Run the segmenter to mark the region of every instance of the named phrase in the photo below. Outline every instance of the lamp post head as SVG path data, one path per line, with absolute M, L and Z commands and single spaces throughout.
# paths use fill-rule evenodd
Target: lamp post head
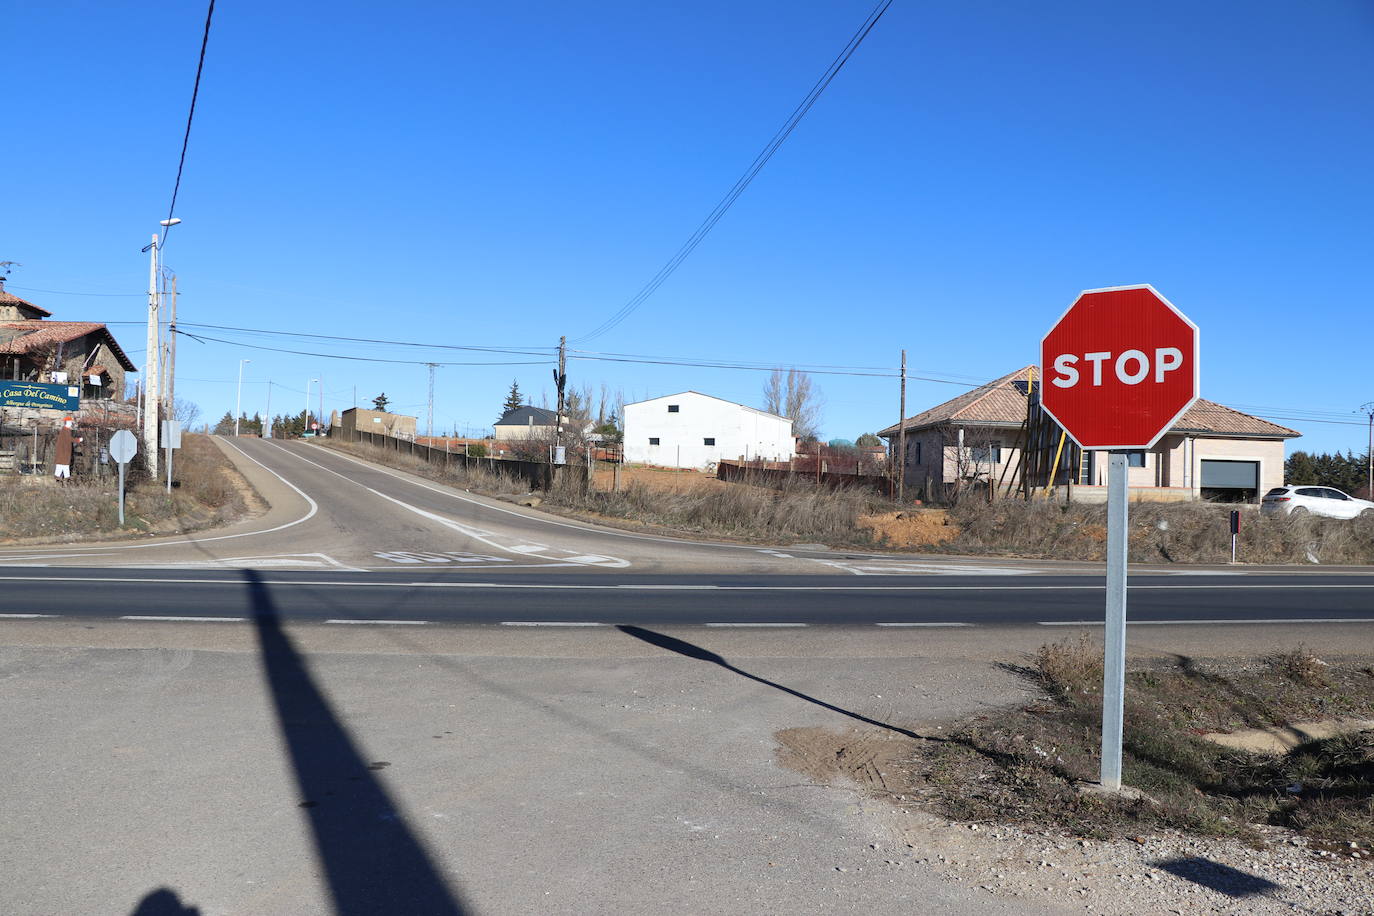
M 181 223 L 182 219 L 173 217 L 169 219 L 160 220 L 159 224 L 164 227 L 170 227 Z

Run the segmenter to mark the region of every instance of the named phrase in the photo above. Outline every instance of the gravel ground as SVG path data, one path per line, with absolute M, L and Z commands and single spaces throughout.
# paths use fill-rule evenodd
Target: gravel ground
M 932 867 L 950 879 L 980 889 L 998 898 L 1019 898 L 1037 905 L 1051 903 L 1102 916 L 1141 916 L 1145 914 L 1310 914 L 1322 916 L 1371 916 L 1374 912 L 1374 853 L 1367 849 L 1322 850 L 1283 828 L 1256 826 L 1267 842 L 1267 849 L 1254 849 L 1238 841 L 1169 833 L 1135 839 L 1100 841 L 1013 828 L 957 824 L 912 809 L 894 814 L 897 854 L 870 847 L 870 855 L 890 865 L 900 860 Z

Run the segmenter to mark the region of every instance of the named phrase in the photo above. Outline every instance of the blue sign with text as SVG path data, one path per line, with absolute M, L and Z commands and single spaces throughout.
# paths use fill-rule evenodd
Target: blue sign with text
M 80 387 L 63 384 L 39 383 L 11 381 L 0 381 L 0 407 L 6 407 L 36 409 L 50 409 L 71 412 L 78 411 Z

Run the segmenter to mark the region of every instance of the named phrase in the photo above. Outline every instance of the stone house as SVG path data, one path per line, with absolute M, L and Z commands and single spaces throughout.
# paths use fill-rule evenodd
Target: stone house
M 104 323 L 85 321 L 52 321 L 48 311 L 6 291 L 0 280 L 0 380 L 65 384 L 80 388 L 83 415 L 92 412 L 106 414 L 126 405 L 126 374 L 138 371 Z M 46 420 L 46 414 L 60 411 L 37 411 Z

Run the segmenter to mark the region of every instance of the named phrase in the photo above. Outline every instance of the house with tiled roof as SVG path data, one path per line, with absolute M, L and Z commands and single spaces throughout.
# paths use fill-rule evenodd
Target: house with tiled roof
M 138 371 L 104 323 L 88 321 L 50 321 L 50 312 L 5 290 L 0 279 L 0 380 L 57 383 L 79 388 L 84 410 L 87 404 L 104 408 L 125 403 L 125 373 Z
M 897 454 L 901 430 L 905 429 L 905 485 L 909 493 L 940 501 L 968 489 L 1008 494 L 1049 491 L 1075 501 L 1106 501 L 1106 452 L 1080 449 L 1040 407 L 1036 367 L 1025 367 L 966 392 L 879 432 Z M 1201 398 L 1149 450 L 1130 453 L 1128 485 L 1133 498 L 1160 500 L 1205 499 L 1236 502 L 1257 500 L 1264 492 L 1283 483 L 1285 441 L 1300 435 L 1297 431 Z

